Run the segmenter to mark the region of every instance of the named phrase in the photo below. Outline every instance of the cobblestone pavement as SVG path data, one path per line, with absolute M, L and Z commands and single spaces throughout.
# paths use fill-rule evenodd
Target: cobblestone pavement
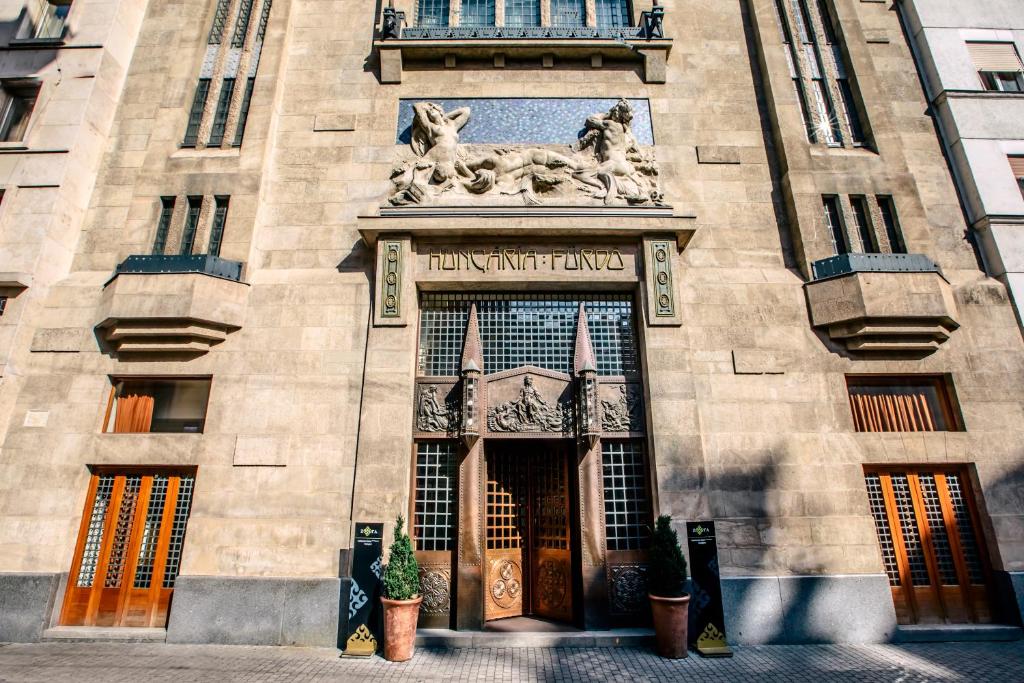
M 302 681 L 325 680 L 352 681 L 613 681 L 620 683 L 639 681 L 716 681 L 822 683 L 829 681 L 923 681 L 1024 682 L 1024 642 L 850 646 L 785 646 L 737 648 L 734 658 L 710 660 L 693 655 L 684 661 L 662 660 L 646 650 L 625 648 L 418 650 L 412 661 L 395 665 L 377 657 L 367 660 L 340 659 L 336 650 L 261 647 L 88 643 L 0 644 L 0 682 L 117 681 L 121 682 L 196 681 Z

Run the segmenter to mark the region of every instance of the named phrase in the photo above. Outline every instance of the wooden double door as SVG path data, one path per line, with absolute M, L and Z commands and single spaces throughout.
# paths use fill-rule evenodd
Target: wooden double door
M 990 567 L 966 470 L 962 468 L 924 467 L 898 467 L 894 468 L 868 468 L 865 475 L 869 499 L 886 571 L 889 578 L 898 622 L 902 624 L 931 623 L 985 623 L 993 621 L 990 597 Z
M 484 614 L 485 621 L 516 616 L 531 615 L 561 621 L 571 621 L 573 617 L 573 595 L 572 508 L 570 498 L 569 449 L 557 443 L 520 440 L 507 445 L 487 446 L 486 464 Z
M 92 475 L 61 615 L 61 625 L 87 626 L 164 627 L 166 621 L 175 581 L 179 568 L 194 485 L 193 472 L 140 470 L 132 472 L 99 472 Z

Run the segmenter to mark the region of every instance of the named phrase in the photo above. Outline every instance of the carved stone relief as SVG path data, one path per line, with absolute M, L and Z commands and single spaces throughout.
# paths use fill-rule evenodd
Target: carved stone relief
M 630 129 L 634 112 L 628 100 L 620 99 L 608 112 L 590 115 L 583 124 L 583 134 L 574 145 L 509 146 L 461 145 L 459 135 L 470 119 L 471 107 L 462 107 L 446 112 L 435 102 L 418 102 L 413 105 L 414 115 L 410 149 L 392 172 L 393 192 L 387 201 L 394 206 L 413 205 L 450 204 L 457 195 L 460 203 L 483 204 L 524 203 L 530 205 L 549 203 L 580 205 L 662 205 L 662 196 L 658 186 L 658 168 L 651 151 L 643 151 Z
M 614 387 L 613 399 L 601 399 L 602 413 L 602 429 L 606 432 L 638 432 L 643 431 L 643 421 L 642 404 L 640 394 L 640 386 L 635 384 L 621 384 Z
M 533 382 L 533 377 L 526 375 L 523 380 L 523 385 L 516 399 L 488 408 L 488 429 L 493 432 L 563 432 L 571 425 L 572 415 L 572 405 L 564 405 L 556 399 L 550 403 L 542 397 Z
M 502 608 L 511 608 L 521 600 L 522 588 L 522 570 L 518 563 L 511 560 L 503 560 L 497 570 L 497 576 L 492 577 L 493 581 L 490 588 L 490 592 L 495 604 Z
M 446 569 L 435 567 L 428 567 L 420 566 L 420 585 L 422 598 L 421 610 L 428 614 L 446 614 L 450 613 L 451 594 L 450 585 L 451 587 L 450 572 Z
M 458 428 L 459 416 L 459 409 L 458 400 L 451 386 L 440 387 L 436 384 L 420 384 L 418 388 L 418 392 L 416 412 L 416 427 L 419 432 L 452 432 Z
M 642 565 L 612 565 L 610 569 L 610 593 L 611 611 L 616 614 L 633 614 L 643 611 L 647 604 L 647 567 Z

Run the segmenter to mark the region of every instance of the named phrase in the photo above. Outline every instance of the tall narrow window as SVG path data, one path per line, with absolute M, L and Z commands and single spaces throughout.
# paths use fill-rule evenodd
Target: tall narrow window
M 817 6 L 823 29 L 823 34 L 834 64 L 836 77 L 836 84 L 850 130 L 852 141 L 855 146 L 862 145 L 865 140 L 862 126 L 851 86 L 847 74 L 844 57 L 834 28 L 829 10 L 824 0 L 817 0 Z
M 541 17 L 540 0 L 506 0 L 505 5 L 505 25 L 512 27 L 535 27 L 541 25 Z
M 631 23 L 629 4 L 628 0 L 596 0 L 596 21 L 598 27 L 622 27 L 629 26 Z
M 184 229 L 183 231 L 179 254 L 184 255 L 192 254 L 202 206 L 203 196 L 189 196 Z
M 112 391 L 111 403 L 104 431 L 116 433 L 201 433 L 204 429 L 211 382 L 209 378 L 168 379 L 152 378 L 134 379 L 126 378 L 115 381 Z
M 431 441 L 417 443 L 415 500 L 412 527 L 417 551 L 446 551 L 451 549 L 453 544 L 452 531 L 455 521 L 455 480 L 457 444 L 450 441 Z
M 215 196 L 215 208 L 208 249 L 208 253 L 215 256 L 219 256 L 221 247 L 228 209 L 229 197 L 225 196 Z
M 253 0 L 241 0 L 239 6 L 239 10 L 232 40 L 232 48 L 238 48 L 243 47 L 251 16 L 253 4 Z
M 476 27 L 495 26 L 495 0 L 464 0 L 461 4 L 461 12 L 459 20 L 459 24 L 463 26 Z
M 585 3 L 584 0 L 550 0 L 551 25 L 557 27 L 581 27 L 585 25 L 586 17 Z
M 645 547 L 649 538 L 651 518 L 643 444 L 637 441 L 603 441 L 602 446 L 602 465 L 605 511 L 606 542 L 608 550 L 637 550 Z
M 857 231 L 861 244 L 861 249 L 863 253 L 878 253 L 879 251 L 872 224 L 871 223 L 867 201 L 865 197 L 861 196 L 851 196 L 850 200 Z
M 418 0 L 417 5 L 417 26 L 424 27 L 445 27 L 449 25 L 449 19 L 450 5 L 449 0 Z
M 886 233 L 890 246 L 891 253 L 907 253 L 907 249 L 903 235 L 898 221 L 893 198 L 888 196 L 879 196 L 878 201 L 879 207 Z
M 28 13 L 25 21 L 18 33 L 18 37 L 39 40 L 58 40 L 63 37 L 66 23 L 71 6 L 71 2 L 51 2 L 47 0 L 33 0 L 34 9 Z
M 0 102 L 0 141 L 11 142 L 18 142 L 23 140 L 28 127 L 32 111 L 35 105 L 38 94 L 38 86 L 32 85 L 10 85 L 5 83 L 2 88 L 2 102 Z
M 967 42 L 968 49 L 979 75 L 983 87 L 987 90 L 1010 92 L 1024 92 L 1024 67 L 1013 43 L 1007 42 Z
M 185 136 L 183 143 L 183 147 L 194 147 L 196 144 L 202 120 L 203 113 L 209 93 L 211 79 L 207 78 L 200 78 L 197 84 L 191 108 Z
M 232 95 L 234 91 L 235 78 L 226 78 L 223 79 L 217 107 L 212 124 L 209 142 L 209 146 L 214 147 L 218 147 L 222 144 L 228 118 Z
M 932 431 L 960 431 L 960 422 L 948 383 L 942 376 L 847 376 L 849 401 L 857 432 L 909 432 Z
M 161 255 L 165 253 L 167 239 L 173 214 L 175 203 L 175 197 L 161 197 L 161 208 L 159 220 L 156 233 L 154 240 L 152 254 L 157 255 Z
M 782 4 L 783 0 L 775 0 L 774 5 L 781 32 L 787 60 L 787 65 L 797 98 L 807 137 L 811 143 L 817 140 L 815 128 L 809 114 L 806 92 L 797 66 L 799 59 L 793 41 L 789 23 L 786 17 L 785 10 Z
M 803 45 L 803 51 L 810 71 L 811 87 L 816 107 L 816 115 L 814 119 L 815 137 L 831 146 L 840 146 L 842 141 L 839 123 L 825 77 L 821 55 L 818 48 L 817 39 L 810 13 L 804 0 L 793 0 L 792 4 L 794 15 Z
M 1008 159 L 1011 169 L 1023 197 L 1024 197 L 1024 156 L 1009 156 Z
M 208 37 L 208 44 L 217 45 L 221 43 L 226 25 L 228 13 L 230 5 L 230 0 L 218 0 L 214 18 L 210 33 Z
M 838 196 L 825 196 L 823 199 L 823 210 L 825 227 L 831 239 L 833 251 L 836 255 L 849 253 L 850 249 L 843 226 Z

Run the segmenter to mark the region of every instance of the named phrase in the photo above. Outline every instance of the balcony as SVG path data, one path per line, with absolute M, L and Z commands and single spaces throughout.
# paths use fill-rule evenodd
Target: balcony
M 151 256 L 131 256 L 117 266 L 114 276 L 106 283 L 100 307 L 101 322 L 96 326 L 101 336 L 117 354 L 202 354 L 242 326 L 249 287 L 240 281 L 242 264 L 208 255 L 155 255 Z
M 907 353 L 919 355 L 934 352 L 959 326 L 952 290 L 938 266 L 925 256 L 917 254 L 845 254 L 814 262 L 813 267 L 815 279 L 805 285 L 812 325 L 826 330 L 832 340 L 845 346 L 848 351 L 859 354 L 882 353 Z
M 552 68 L 556 60 L 589 61 L 591 68 L 600 68 L 605 60 L 643 63 L 643 80 L 648 83 L 665 83 L 667 57 L 673 41 L 665 38 L 663 25 L 665 8 L 656 2 L 652 8 L 641 13 L 638 25 L 621 27 L 575 26 L 455 26 L 405 27 L 405 13 L 389 6 L 383 9 L 381 38 L 373 42 L 380 55 L 381 83 L 401 83 L 404 66 L 410 63 L 437 63 L 453 69 L 460 61 L 491 62 L 495 68 L 504 68 L 506 58 L 536 61 L 545 68 Z

